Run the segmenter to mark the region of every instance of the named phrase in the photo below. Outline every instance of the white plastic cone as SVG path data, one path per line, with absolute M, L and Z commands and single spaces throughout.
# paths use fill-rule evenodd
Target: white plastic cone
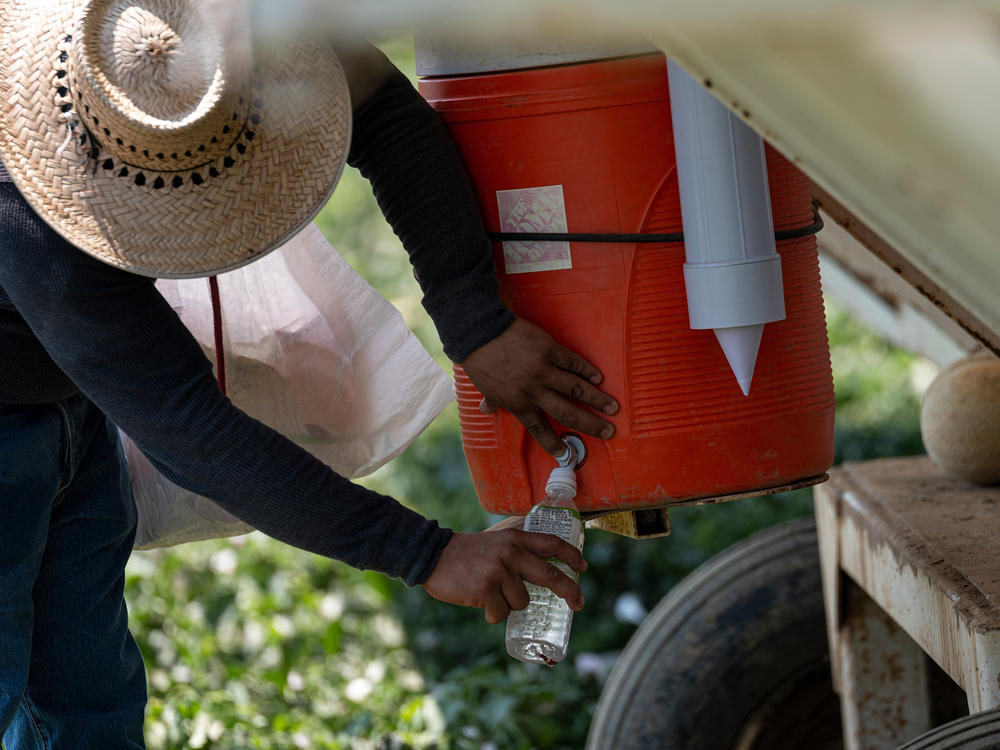
M 724 328 L 717 328 L 713 330 L 744 395 L 748 397 L 764 325 L 757 324 Z

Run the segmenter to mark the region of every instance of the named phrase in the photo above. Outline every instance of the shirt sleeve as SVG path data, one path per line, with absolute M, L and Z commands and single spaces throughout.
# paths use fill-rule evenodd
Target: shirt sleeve
M 515 318 L 499 296 L 491 248 L 460 154 L 443 122 L 401 72 L 392 73 L 355 111 L 352 141 L 348 162 L 370 181 L 379 206 L 407 252 L 424 295 L 422 302 L 438 331 L 447 357 L 458 362 L 505 331 Z
M 366 569 L 373 569 L 404 579 L 410 586 L 425 581 L 452 533 L 390 498 L 355 485 L 273 430 L 234 407 L 218 390 L 210 364 L 195 341 L 155 288 L 153 280 L 113 268 L 71 246 L 34 213 L 11 184 L 0 185 L 0 213 L 5 219 L 0 235 L 0 284 L 56 364 L 107 416 L 124 430 L 162 473 L 177 484 L 213 500 L 246 523 L 283 542 Z

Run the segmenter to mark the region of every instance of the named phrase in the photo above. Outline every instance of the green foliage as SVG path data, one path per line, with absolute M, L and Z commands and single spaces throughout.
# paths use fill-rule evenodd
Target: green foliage
M 808 490 L 719 505 L 672 510 L 672 536 L 638 542 L 595 531 L 588 534 L 586 552 L 590 568 L 581 581 L 588 604 L 575 618 L 571 661 L 554 669 L 518 663 L 505 656 L 502 625 L 487 625 L 479 612 L 434 602 L 423 591 L 296 550 L 258 535 L 135 555 L 127 573 L 133 627 L 149 667 L 151 698 L 147 730 L 151 750 L 171 748 L 305 748 L 486 750 L 571 749 L 582 747 L 604 675 L 635 629 L 635 621 L 696 565 L 744 536 L 812 510 Z M 854 458 L 919 451 L 918 396 L 912 381 L 920 362 L 884 343 L 831 304 L 830 335 L 838 401 L 837 457 Z M 456 411 L 453 405 L 400 457 L 363 482 L 458 530 L 478 530 L 495 521 L 477 505 L 461 448 Z M 402 250 L 389 237 L 358 176 L 348 175 L 329 212 L 359 213 L 350 223 L 323 215 L 320 222 L 349 260 L 399 305 L 439 358 L 440 345 L 415 300 L 418 294 Z
M 671 510 L 672 536 L 639 542 L 591 531 L 584 549 L 591 568 L 580 578 L 588 606 L 575 616 L 571 660 L 553 669 L 518 663 L 505 655 L 503 625 L 487 625 L 479 612 L 434 602 L 423 592 L 376 574 L 360 572 L 254 534 L 235 540 L 195 544 L 134 555 L 126 574 L 133 629 L 147 662 L 151 695 L 147 727 L 150 750 L 183 748 L 396 750 L 430 748 L 438 750 L 577 750 L 582 747 L 603 678 L 645 611 L 652 608 L 677 581 L 713 554 L 757 530 L 812 511 L 810 492 L 802 491 L 719 505 Z M 836 444 L 838 460 L 921 452 L 915 374 L 922 365 L 911 356 L 892 348 L 831 304 L 830 335 L 838 405 Z M 344 257 L 399 308 L 428 349 L 446 366 L 436 334 L 419 304 L 420 293 L 403 252 L 382 219 L 365 181 L 349 168 L 318 223 Z M 477 505 L 461 448 L 456 411 L 453 405 L 400 457 L 363 482 L 458 530 L 480 530 L 495 521 Z M 411 74 L 413 60 L 396 57 Z M 402 55 L 407 44 L 394 43 Z
M 830 347 L 834 372 L 837 409 L 836 461 L 924 453 L 919 428 L 919 396 L 933 372 L 933 366 L 890 344 L 852 318 L 845 310 L 827 300 Z

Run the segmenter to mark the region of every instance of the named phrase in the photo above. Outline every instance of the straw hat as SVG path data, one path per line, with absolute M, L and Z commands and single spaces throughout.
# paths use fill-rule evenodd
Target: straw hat
M 168 277 L 197 276 L 236 268 L 280 245 L 313 218 L 327 200 L 342 171 L 350 136 L 351 111 L 345 75 L 330 45 L 319 38 L 294 39 L 278 45 L 253 45 L 247 3 L 218 0 L 0 0 L 0 158 L 23 195 L 40 215 L 70 242 L 107 263 L 139 274 Z

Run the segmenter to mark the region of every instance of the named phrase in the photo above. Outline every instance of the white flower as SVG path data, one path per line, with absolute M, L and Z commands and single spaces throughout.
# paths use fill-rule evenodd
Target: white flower
M 320 604 L 319 610 L 323 617 L 331 621 L 338 621 L 344 612 L 344 604 L 343 597 L 338 594 L 330 593 L 323 597 Z
M 305 688 L 305 681 L 302 675 L 298 672 L 293 670 L 288 672 L 286 680 L 286 684 L 290 690 L 297 692 Z
M 374 628 L 376 633 L 383 642 L 389 646 L 401 646 L 405 640 L 405 631 L 399 622 L 393 618 L 380 613 L 374 619 Z
M 238 562 L 238 558 L 234 550 L 227 548 L 214 553 L 210 559 L 210 566 L 213 571 L 221 575 L 230 575 L 236 570 Z
M 374 688 L 373 682 L 364 677 L 359 677 L 351 680 L 347 685 L 345 689 L 345 694 L 347 698 L 353 702 L 358 703 L 364 700 L 370 695 Z
M 621 622 L 638 625 L 642 622 L 646 615 L 647 611 L 638 596 L 633 592 L 627 592 L 620 595 L 617 599 L 614 606 L 614 616 Z
M 264 627 L 258 622 L 253 621 L 246 623 L 243 629 L 243 634 L 244 644 L 247 650 L 252 651 L 257 651 L 262 648 L 266 640 L 266 633 Z
M 386 666 L 384 662 L 380 660 L 375 660 L 367 665 L 365 669 L 364 675 L 371 683 L 376 684 L 382 681 L 386 673 Z
M 294 634 L 295 630 L 294 624 L 290 618 L 282 614 L 278 614 L 273 616 L 271 624 L 276 633 L 284 638 L 286 638 Z

